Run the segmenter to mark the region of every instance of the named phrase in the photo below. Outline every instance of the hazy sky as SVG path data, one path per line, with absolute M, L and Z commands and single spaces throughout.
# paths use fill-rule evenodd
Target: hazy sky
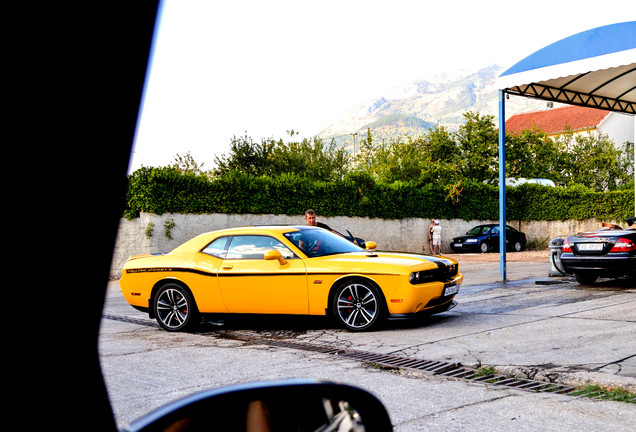
M 227 152 L 232 137 L 246 134 L 256 141 L 266 137 L 285 138 L 287 130 L 294 129 L 308 138 L 327 127 L 355 105 L 382 94 L 383 90 L 406 82 L 464 69 L 473 70 L 494 64 L 507 68 L 540 48 L 576 33 L 604 25 L 636 19 L 634 0 L 613 0 L 589 4 L 578 1 L 535 0 L 531 2 L 446 0 L 441 2 L 395 0 L 385 1 L 362 0 L 316 1 L 237 0 L 229 1 L 197 0 L 166 0 L 156 29 L 155 44 L 130 169 L 134 171 L 141 166 L 163 166 L 173 162 L 175 155 L 191 153 L 206 168 L 212 168 L 214 155 Z

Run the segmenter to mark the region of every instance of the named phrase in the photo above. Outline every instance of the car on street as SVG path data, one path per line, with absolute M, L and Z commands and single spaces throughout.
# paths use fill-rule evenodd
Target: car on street
M 161 327 L 169 331 L 189 330 L 201 322 L 201 318 L 226 314 L 282 314 L 328 316 L 350 331 L 370 330 L 386 319 L 398 319 L 442 312 L 455 306 L 454 298 L 458 292 L 463 279 L 455 260 L 446 257 L 375 251 L 376 244 L 367 240 L 365 250 L 342 237 L 322 228 L 303 226 L 260 226 L 225 229 L 199 235 L 168 253 L 130 257 L 124 266 L 120 282 L 121 292 L 130 305 L 156 319 Z
M 450 243 L 450 246 L 453 252 L 480 252 L 484 253 L 499 250 L 500 232 L 500 228 L 499 224 L 484 224 L 473 227 L 462 236 L 454 237 Z M 524 249 L 527 243 L 526 235 L 510 226 L 506 226 L 506 238 L 507 250 L 518 252 Z
M 586 285 L 592 284 L 600 277 L 614 278 L 625 277 L 636 277 L 636 226 L 625 229 L 605 229 L 587 233 L 583 233 L 567 237 L 563 242 L 560 259 L 565 273 L 574 275 L 576 280 L 581 284 Z

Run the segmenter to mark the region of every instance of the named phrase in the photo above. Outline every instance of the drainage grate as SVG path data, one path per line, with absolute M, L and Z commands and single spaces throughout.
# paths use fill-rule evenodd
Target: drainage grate
M 338 349 L 326 346 L 274 339 L 265 339 L 242 335 L 230 334 L 217 335 L 217 336 L 247 342 L 300 350 L 317 352 L 376 364 L 386 367 L 420 371 L 448 377 L 488 383 L 493 385 L 534 392 L 548 392 L 578 396 L 594 399 L 607 399 L 607 392 L 599 391 L 594 388 L 587 390 L 583 390 L 559 383 L 545 382 L 496 374 L 483 375 L 479 370 L 463 366 L 457 362 L 447 362 L 419 359 L 383 354 L 377 354 L 345 349 Z M 154 327 L 158 325 L 153 321 L 104 314 L 103 318 L 118 321 Z M 631 395 L 622 400 L 636 404 L 636 395 Z
M 426 372 L 432 374 L 454 378 L 486 383 L 493 385 L 532 392 L 539 392 L 582 395 L 575 387 L 563 384 L 539 381 L 497 374 L 481 374 L 479 370 L 463 366 L 457 362 L 448 362 L 410 358 L 392 355 L 371 353 L 352 350 L 342 350 L 324 346 L 296 342 L 277 340 L 266 340 L 262 339 L 254 340 L 249 341 L 267 345 L 330 354 L 340 357 L 373 363 L 386 367 Z M 585 397 L 601 399 L 602 395 L 595 396 L 587 393 Z M 636 402 L 636 396 L 632 396 L 629 402 Z

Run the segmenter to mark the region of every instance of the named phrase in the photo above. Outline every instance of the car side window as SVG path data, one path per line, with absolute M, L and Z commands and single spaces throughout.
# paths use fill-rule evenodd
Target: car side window
M 230 237 L 225 236 L 216 239 L 206 246 L 201 252 L 223 259 L 227 251 L 227 247 Z
M 499 232 L 499 227 L 493 227 L 491 230 L 491 234 L 494 235 L 499 234 L 500 230 Z
M 248 235 L 242 236 L 233 236 L 225 259 L 264 259 L 265 252 L 272 250 L 278 250 L 284 259 L 291 259 L 295 258 L 294 253 L 278 240 L 268 236 Z

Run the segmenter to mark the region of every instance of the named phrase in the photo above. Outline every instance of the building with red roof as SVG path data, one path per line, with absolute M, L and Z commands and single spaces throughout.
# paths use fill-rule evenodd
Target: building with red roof
M 590 132 L 608 135 L 616 145 L 621 145 L 627 142 L 634 142 L 634 132 L 635 126 L 634 117 L 630 115 L 598 109 L 576 106 L 566 106 L 561 108 L 549 109 L 542 111 L 513 115 L 505 122 L 506 132 L 512 134 L 518 134 L 525 130 L 540 130 L 551 136 L 563 134 L 569 131 L 573 133 L 586 133 Z

